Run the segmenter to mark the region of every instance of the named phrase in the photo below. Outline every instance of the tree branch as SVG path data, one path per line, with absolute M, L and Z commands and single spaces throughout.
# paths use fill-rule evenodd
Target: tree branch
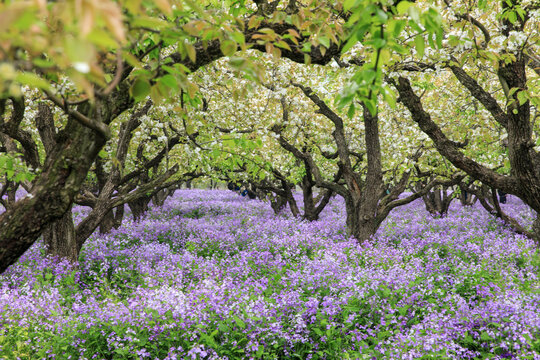
M 508 126 L 508 117 L 504 110 L 499 105 L 494 97 L 493 97 L 479 85 L 477 81 L 470 76 L 460 67 L 449 62 L 448 66 L 460 83 L 466 87 L 473 96 L 483 104 L 486 109 L 490 112 L 495 120 L 506 129 Z M 451 62 L 457 62 L 454 58 Z
M 476 179 L 495 187 L 499 188 L 508 193 L 516 193 L 517 184 L 517 180 L 512 177 L 503 176 L 463 155 L 459 149 L 459 147 L 444 134 L 439 126 L 432 120 L 430 115 L 424 109 L 420 99 L 414 92 L 408 79 L 400 77 L 398 83 L 394 82 L 394 85 L 397 89 L 400 95 L 399 101 L 403 103 L 411 113 L 412 119 L 420 126 L 421 130 L 429 136 L 433 141 L 438 151 L 454 165 Z
M 57 106 L 61 108 L 67 114 L 74 118 L 78 122 L 82 125 L 91 129 L 95 131 L 99 134 L 105 139 L 110 139 L 111 135 L 109 127 L 105 124 L 99 121 L 94 120 L 75 110 L 68 106 L 68 104 L 63 100 L 56 96 L 51 92 L 45 89 L 44 91 L 48 98 L 50 100 Z

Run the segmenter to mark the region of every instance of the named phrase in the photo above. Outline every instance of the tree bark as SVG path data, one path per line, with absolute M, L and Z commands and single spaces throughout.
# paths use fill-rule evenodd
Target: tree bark
M 147 211 L 149 207 L 149 203 L 152 197 L 146 196 L 141 197 L 141 198 L 128 202 L 128 206 L 130 207 L 132 214 L 134 220 L 137 221 L 141 219 Z
M 105 143 L 105 139 L 92 130 L 81 125 L 74 121 L 70 121 L 63 135 L 65 140 L 55 147 L 54 155 L 48 158 L 45 164 L 44 169 L 35 182 L 30 196 L 17 202 L 11 209 L 0 215 L 0 273 L 17 260 L 37 239 L 47 225 L 62 217 L 72 204 L 96 156 Z
M 65 259 L 74 264 L 77 263 L 79 254 L 76 242 L 75 229 L 71 209 L 71 205 L 62 217 L 46 227 L 43 233 L 43 241 L 47 249 L 47 253 L 50 255 Z
M 103 218 L 99 226 L 99 231 L 101 234 L 105 234 L 109 233 L 112 229 L 116 229 L 120 227 L 122 223 L 124 215 L 124 205 L 120 205 L 114 209 L 110 210 Z
M 287 203 L 287 201 L 286 197 L 279 195 L 275 195 L 275 197 L 274 198 L 270 200 L 271 207 L 276 215 L 280 213 L 283 210 Z
M 347 211 L 347 226 L 348 234 L 352 236 L 362 243 L 372 237 L 377 231 L 382 221 L 379 217 L 373 216 L 372 212 L 367 209 L 362 209 L 355 207 L 356 208 Z
M 460 190 L 459 199 L 462 206 L 472 206 L 477 201 L 477 197 L 469 191 L 468 190 L 470 186 L 471 185 L 460 184 Z
M 170 196 L 170 190 L 168 189 L 163 189 L 159 191 L 152 197 L 152 203 L 157 206 L 162 207 L 166 199 Z
M 429 212 L 432 217 L 437 218 L 441 218 L 447 216 L 449 208 L 452 202 L 455 197 L 453 191 L 449 194 L 448 192 L 449 188 L 444 186 L 437 186 L 432 188 L 432 190 L 425 194 L 422 198 L 424 202 L 426 210 Z

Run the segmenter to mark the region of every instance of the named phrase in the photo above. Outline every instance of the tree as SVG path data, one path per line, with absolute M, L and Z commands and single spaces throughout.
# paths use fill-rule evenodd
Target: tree
M 416 93 L 410 79 L 403 75 L 392 81 L 400 96 L 400 101 L 410 112 L 412 118 L 431 139 L 439 152 L 455 166 L 486 185 L 517 196 L 538 213 L 540 209 L 540 171 L 539 152 L 535 149 L 536 139 L 532 111 L 540 105 L 533 79 L 538 73 L 538 68 L 528 72 L 528 66 L 535 66 L 533 59 L 537 50 L 538 38 L 538 18 L 534 16 L 538 11 L 539 7 L 537 3 L 522 3 L 518 1 L 490 2 L 491 10 L 490 15 L 493 22 L 487 26 L 477 19 L 478 15 L 465 5 L 447 2 L 447 6 L 455 15 L 462 27 L 468 26 L 471 34 L 480 33 L 482 37 L 476 41 L 455 39 L 455 47 L 468 41 L 470 45 L 457 55 L 450 43 L 447 52 L 449 59 L 442 62 L 442 66 L 478 101 L 507 136 L 506 146 L 509 173 L 505 175 L 464 154 L 460 148 L 433 119 L 422 100 Z M 538 216 L 533 225 L 531 236 L 540 244 L 540 219 Z M 486 68 L 497 77 L 485 75 L 481 76 L 483 83 L 476 80 L 479 76 L 470 75 L 474 68 L 483 75 Z M 501 29 L 494 28 L 496 17 L 501 23 Z M 498 83 L 500 90 L 492 92 L 493 83 Z M 487 4 L 484 2 L 479 8 L 487 12 Z M 493 45 L 493 38 L 500 40 Z M 449 20 L 447 27 L 452 26 Z
M 353 155 L 345 135 L 344 120 L 335 112 L 316 94 L 309 88 L 299 84 L 292 84 L 303 92 L 313 103 L 316 107 L 318 112 L 330 120 L 334 126 L 334 130 L 332 134 L 337 151 L 338 162 L 345 184 L 324 180 L 319 169 L 310 153 L 302 151 L 292 145 L 282 136 L 281 129 L 275 128 L 282 146 L 299 159 L 305 161 L 318 186 L 330 189 L 343 197 L 346 205 L 347 218 L 346 223 L 349 234 L 362 242 L 374 235 L 382 222 L 395 207 L 407 204 L 425 194 L 437 182 L 433 181 L 426 185 L 421 191 L 400 199 L 401 194 L 407 187 L 411 172 L 407 171 L 396 181 L 394 187 L 387 193 L 384 185 L 378 120 L 378 115 L 373 115 L 365 106 L 363 113 L 365 148 L 367 167 L 365 174 L 356 170 L 352 159 Z M 289 115 L 289 110 L 283 101 L 283 115 L 286 122 Z

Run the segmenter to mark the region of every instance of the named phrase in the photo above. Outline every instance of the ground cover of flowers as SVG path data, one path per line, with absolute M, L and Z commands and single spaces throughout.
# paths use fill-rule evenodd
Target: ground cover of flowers
M 91 238 L 83 249 L 79 269 L 71 269 L 67 264 L 43 256 L 43 246 L 38 243 L 16 264 L 0 277 L 0 359 L 157 359 L 318 359 L 540 359 L 540 255 L 531 242 L 513 234 L 478 207 L 464 208 L 455 203 L 446 219 L 431 219 L 418 201 L 393 213 L 373 240 L 361 246 L 345 236 L 343 202 L 335 198 L 318 222 L 308 223 L 284 215 L 274 216 L 268 204 L 241 197 L 230 191 L 179 190 L 161 209 L 152 209 L 145 220 L 138 223 L 127 222 L 112 234 Z M 504 209 L 529 221 L 532 213 L 511 196 Z

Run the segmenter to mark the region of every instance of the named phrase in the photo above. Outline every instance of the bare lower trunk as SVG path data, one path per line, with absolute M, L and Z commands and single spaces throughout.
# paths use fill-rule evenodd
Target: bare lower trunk
M 294 217 L 298 217 L 300 213 L 298 206 L 292 192 L 291 185 L 284 181 L 282 181 L 282 185 L 285 193 L 286 201 L 288 202 L 291 212 Z
M 309 221 L 315 221 L 319 219 L 319 214 L 314 210 L 317 210 L 313 207 L 304 207 L 304 219 L 308 220 Z
M 133 201 L 128 202 L 128 204 L 131 210 L 132 214 L 134 220 L 140 220 L 144 214 L 145 214 L 149 207 L 149 203 L 151 199 L 151 197 L 145 196 L 143 197 Z
M 315 202 L 314 201 L 308 202 L 304 202 L 304 213 L 303 218 L 309 221 L 315 221 L 319 220 L 319 218 L 320 214 L 329 202 L 331 196 L 329 192 L 328 194 L 327 194 L 323 197 L 317 206 L 315 206 Z
M 163 189 L 155 194 L 152 198 L 152 203 L 157 206 L 162 206 L 164 203 L 167 197 L 167 189 Z
M 270 203 L 273 210 L 276 215 L 280 213 L 283 210 L 287 203 L 287 199 L 286 198 L 282 196 L 276 195 L 274 199 L 271 199 Z
M 109 211 L 103 218 L 101 222 L 99 227 L 99 231 L 101 234 L 105 234 L 109 232 L 114 228 L 118 228 L 122 224 L 124 213 L 124 204 L 114 209 Z
M 444 187 L 437 187 L 432 190 L 422 197 L 427 211 L 435 218 L 447 216 L 449 208 L 451 203 L 454 198 L 453 193 L 448 194 L 448 189 Z
M 352 236 L 357 239 L 360 244 L 372 237 L 377 231 L 381 224 L 381 220 L 376 216 L 370 215 L 368 209 L 361 209 L 357 206 L 348 206 L 347 209 L 347 227 L 348 235 Z M 373 210 L 372 213 L 376 213 Z
M 170 197 L 175 193 L 176 189 L 172 189 L 166 188 L 157 192 L 152 198 L 152 203 L 157 206 L 163 206 L 165 201 L 168 197 Z
M 476 204 L 477 199 L 473 194 L 463 189 L 461 189 L 461 192 L 459 196 L 459 199 L 462 206 L 472 206 L 475 202 Z
M 309 179 L 307 175 L 305 175 L 302 180 L 301 186 L 303 194 L 304 212 L 304 218 L 309 221 L 314 221 L 318 219 L 318 214 L 316 214 L 314 201 L 313 196 L 313 182 Z
M 76 240 L 75 231 L 71 210 L 71 206 L 66 213 L 57 221 L 47 226 L 43 233 L 43 240 L 49 255 L 56 256 L 67 260 L 72 263 L 76 263 L 78 260 L 79 251 Z

